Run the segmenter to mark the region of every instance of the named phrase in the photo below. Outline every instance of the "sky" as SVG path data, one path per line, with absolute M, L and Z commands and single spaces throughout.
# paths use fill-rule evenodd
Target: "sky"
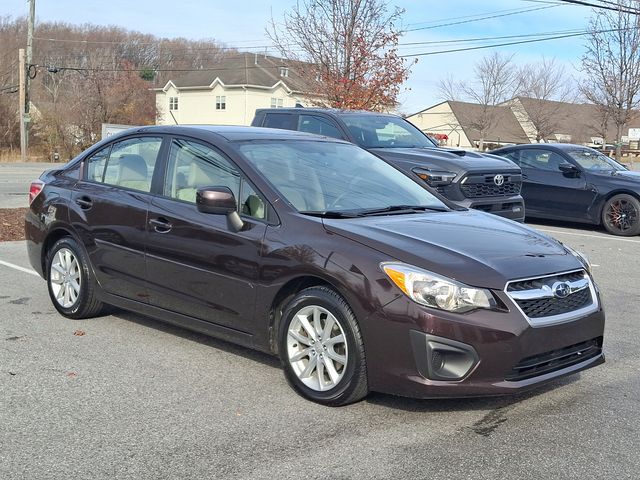
M 241 50 L 269 44 L 264 28 L 272 17 L 277 20 L 295 4 L 295 0 L 277 0 L 270 3 L 259 0 L 170 0 L 82 0 L 36 0 L 36 21 L 58 21 L 76 24 L 114 25 L 163 37 L 183 37 L 191 39 L 213 39 Z M 481 44 L 472 42 L 446 43 L 455 40 L 543 33 L 585 29 L 592 12 L 589 8 L 569 4 L 555 5 L 552 0 L 389 0 L 388 4 L 404 9 L 403 26 L 407 32 L 400 39 L 399 54 L 406 55 L 454 49 Z M 411 74 L 400 97 L 400 111 L 407 114 L 414 113 L 441 101 L 438 86 L 438 81 L 449 74 L 460 81 L 469 78 L 472 74 L 474 64 L 493 51 L 514 56 L 514 62 L 520 64 L 540 62 L 543 57 L 554 58 L 566 68 L 567 74 L 577 76 L 585 40 L 583 36 L 534 43 L 415 57 L 419 61 L 411 68 Z M 0 0 L 0 16 L 22 16 L 27 14 L 28 4 L 27 0 Z M 488 44 L 518 41 L 523 39 L 498 39 L 484 42 Z M 417 42 L 441 42 L 421 45 L 405 45 Z

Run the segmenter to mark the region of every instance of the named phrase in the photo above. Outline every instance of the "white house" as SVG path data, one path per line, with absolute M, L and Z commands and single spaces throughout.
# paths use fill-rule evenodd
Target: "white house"
M 293 107 L 297 104 L 308 105 L 310 96 L 304 93 L 304 82 L 293 63 L 279 58 L 251 53 L 242 53 L 224 58 L 213 68 L 189 72 L 184 75 L 168 81 L 163 88 L 156 88 L 157 125 L 187 124 L 249 125 L 257 108 L 271 108 Z

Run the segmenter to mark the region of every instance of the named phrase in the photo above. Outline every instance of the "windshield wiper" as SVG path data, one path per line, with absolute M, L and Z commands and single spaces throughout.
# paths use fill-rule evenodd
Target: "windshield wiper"
M 389 213 L 418 213 L 430 210 L 428 211 L 446 212 L 451 210 L 445 207 L 433 206 L 407 205 L 391 205 L 386 207 L 375 209 L 360 210 L 359 213 L 362 216 L 375 215 L 379 215 Z
M 306 215 L 324 218 L 337 218 L 335 219 L 344 218 L 354 218 L 363 216 L 360 212 L 346 211 L 337 211 L 330 210 L 326 211 L 299 211 L 299 213 Z

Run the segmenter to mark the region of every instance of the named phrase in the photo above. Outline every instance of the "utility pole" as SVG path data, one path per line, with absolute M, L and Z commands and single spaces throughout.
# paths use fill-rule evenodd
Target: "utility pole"
M 20 65 L 24 65 L 26 75 L 24 87 L 25 93 L 23 107 L 24 112 L 23 119 L 25 136 L 24 134 L 25 154 L 24 162 L 26 159 L 26 150 L 28 149 L 29 141 L 29 123 L 31 122 L 30 111 L 30 87 L 31 82 L 30 73 L 33 57 L 33 39 L 35 19 L 35 0 L 29 0 L 29 10 L 27 36 L 26 60 Z
M 25 49 L 19 49 L 19 60 L 18 64 L 19 72 L 19 109 L 20 131 L 21 159 L 22 162 L 26 162 L 27 158 L 27 137 L 25 117 L 26 86 L 25 83 L 26 72 L 25 57 Z

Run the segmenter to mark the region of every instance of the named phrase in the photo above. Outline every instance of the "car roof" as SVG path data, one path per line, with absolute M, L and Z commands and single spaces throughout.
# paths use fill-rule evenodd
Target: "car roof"
M 330 108 L 308 107 L 294 107 L 292 108 L 271 108 L 257 109 L 255 113 L 262 113 L 266 112 L 273 113 L 294 113 L 298 114 L 311 113 L 322 113 L 339 116 L 346 115 L 370 115 L 381 116 L 398 117 L 398 115 L 387 113 L 374 112 L 363 110 L 354 110 Z
M 512 146 L 504 147 L 494 150 L 494 151 L 512 150 L 533 149 L 546 149 L 568 151 L 566 150 L 587 149 L 593 149 L 584 145 L 565 143 L 536 143 L 534 144 L 523 144 Z
M 270 128 L 243 126 L 211 125 L 171 125 L 167 126 L 157 126 L 135 127 L 124 131 L 115 136 L 110 138 L 110 140 L 117 137 L 129 135 L 136 133 L 177 134 L 187 135 L 191 135 L 204 138 L 212 134 L 232 142 L 236 141 L 257 140 L 304 140 L 327 141 L 346 143 L 334 138 L 326 137 L 308 133 L 288 130 Z

